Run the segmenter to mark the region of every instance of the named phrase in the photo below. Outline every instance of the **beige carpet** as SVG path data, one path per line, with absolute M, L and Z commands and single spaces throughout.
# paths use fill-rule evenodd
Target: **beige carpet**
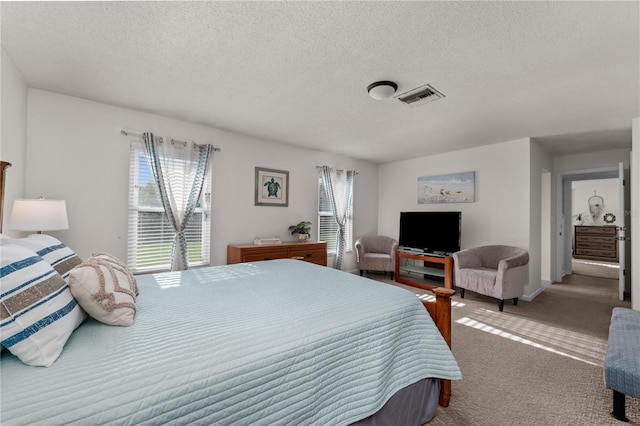
M 604 387 L 602 365 L 606 353 L 609 322 L 612 308 L 616 306 L 630 307 L 628 302 L 618 302 L 617 297 L 617 281 L 586 276 L 570 275 L 561 283 L 553 284 L 531 302 L 521 301 L 517 307 L 505 302 L 504 312 L 499 313 L 496 300 L 469 292 L 462 300 L 456 294 L 452 310 L 452 350 L 463 373 L 463 380 L 454 382 L 451 403 L 448 408 L 439 407 L 437 414 L 427 425 L 511 426 L 516 425 L 623 425 L 610 417 L 612 392 Z M 627 397 L 626 406 L 631 425 L 640 425 L 640 400 Z M 371 278 L 390 283 L 391 281 L 380 275 L 368 275 Z M 423 293 L 418 289 L 402 286 L 416 293 Z

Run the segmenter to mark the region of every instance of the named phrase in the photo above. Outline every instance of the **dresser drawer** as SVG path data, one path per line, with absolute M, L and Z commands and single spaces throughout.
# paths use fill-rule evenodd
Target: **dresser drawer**
M 250 262 L 266 260 L 282 259 L 290 257 L 289 256 L 288 250 L 280 250 L 278 251 L 268 251 L 262 252 L 260 251 L 251 253 L 251 252 L 243 254 L 243 262 Z
M 610 241 L 611 242 L 595 242 L 588 241 L 584 242 L 580 242 L 576 243 L 576 249 L 594 249 L 612 251 L 616 251 L 615 243 Z
M 305 249 L 307 250 L 299 249 L 291 249 L 291 258 L 301 258 L 306 261 L 323 265 L 326 265 L 326 249 L 322 248 L 321 249 L 315 248 Z
M 579 256 L 587 256 L 597 258 L 607 258 L 613 260 L 617 259 L 617 253 L 610 250 L 587 249 L 581 248 L 577 248 L 575 252 Z
M 614 241 L 611 237 L 599 236 L 598 236 L 577 235 L 576 240 L 577 244 L 602 243 L 600 244 L 610 244 Z
M 576 235 L 582 234 L 601 235 L 613 236 L 617 234 L 617 226 L 576 226 L 575 233 L 576 231 Z

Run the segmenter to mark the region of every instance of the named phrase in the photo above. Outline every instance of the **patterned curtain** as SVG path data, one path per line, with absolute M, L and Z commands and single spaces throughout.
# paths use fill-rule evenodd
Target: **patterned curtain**
M 188 270 L 187 247 L 185 231 L 199 199 L 213 147 L 209 145 L 200 145 L 193 143 L 191 147 L 181 142 L 164 142 L 162 138 L 154 139 L 153 133 L 144 133 L 143 138 L 145 149 L 152 173 L 158 186 L 161 200 L 168 220 L 175 233 L 172 250 L 171 271 Z
M 332 212 L 338 226 L 336 237 L 336 252 L 334 268 L 342 271 L 342 263 L 345 250 L 345 228 L 350 207 L 352 203 L 354 171 L 335 172 L 328 166 L 322 166 L 322 175 L 323 183 Z M 336 179 L 344 179 L 344 194 L 336 194 L 336 188 L 333 183 Z

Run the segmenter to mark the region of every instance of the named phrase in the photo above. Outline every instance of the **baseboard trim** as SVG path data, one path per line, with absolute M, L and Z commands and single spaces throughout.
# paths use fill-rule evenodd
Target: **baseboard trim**
M 522 296 L 520 299 L 524 301 L 530 302 L 532 301 L 548 287 L 552 284 L 552 282 L 548 280 L 545 280 L 541 281 L 541 287 L 539 288 L 531 294 Z

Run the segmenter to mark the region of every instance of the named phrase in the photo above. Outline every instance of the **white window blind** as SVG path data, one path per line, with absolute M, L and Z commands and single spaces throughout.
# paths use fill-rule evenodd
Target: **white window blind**
M 336 247 L 336 234 L 338 229 L 338 225 L 332 212 L 330 205 L 324 186 L 322 175 L 319 174 L 318 192 L 319 196 L 318 207 L 318 241 L 327 241 L 327 249 L 328 253 L 335 253 Z M 345 248 L 346 252 L 351 252 L 353 248 L 352 239 L 353 219 L 353 203 L 348 206 L 347 221 L 345 228 Z M 334 184 L 334 190 L 335 196 L 344 199 L 346 190 L 345 185 L 338 180 Z
M 128 251 L 127 262 L 130 269 L 136 273 L 167 270 L 171 269 L 171 258 L 174 233 L 164 211 L 157 186 L 150 168 L 142 142 L 132 142 L 130 156 L 129 204 L 128 223 Z M 199 266 L 209 264 L 210 241 L 210 213 L 211 175 L 207 173 L 201 194 L 192 218 L 189 222 L 185 233 L 187 241 L 187 254 L 189 266 Z M 185 161 L 175 157 L 174 161 Z

